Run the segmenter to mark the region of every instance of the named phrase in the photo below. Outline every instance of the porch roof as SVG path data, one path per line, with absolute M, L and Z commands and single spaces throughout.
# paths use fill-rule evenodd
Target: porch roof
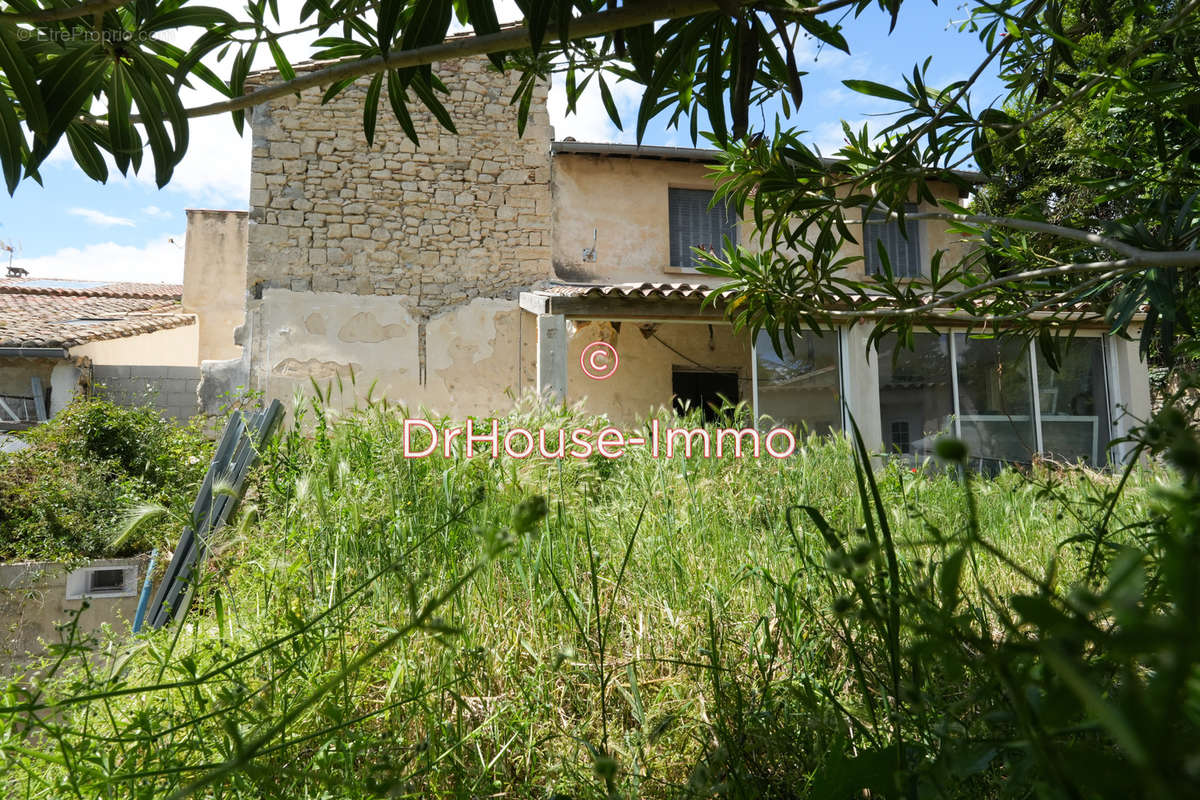
M 576 319 L 598 319 L 611 320 L 630 319 L 723 321 L 723 298 L 719 297 L 710 306 L 703 303 L 718 291 L 701 284 L 674 282 L 647 282 L 612 284 L 555 284 L 520 294 L 521 308 L 532 313 L 562 315 Z
M 668 321 L 716 323 L 729 321 L 724 313 L 727 299 L 732 295 L 702 284 L 681 282 L 645 282 L 640 283 L 592 284 L 556 283 L 520 293 L 520 307 L 529 313 L 560 315 L 576 320 L 637 321 Z M 955 329 L 985 328 L 992 323 L 955 317 L 957 309 L 950 309 L 944 313 L 934 313 L 914 320 L 919 325 L 933 324 Z M 1108 330 L 1108 323 L 1100 316 L 1093 319 L 1069 323 L 1081 329 Z M 1039 310 L 1029 313 L 1030 320 L 1051 318 L 1056 312 Z M 843 316 L 852 314 L 852 305 L 829 309 Z M 1146 316 L 1144 308 L 1130 321 L 1141 325 Z M 1078 313 L 1086 310 L 1082 305 L 1057 310 Z M 715 295 L 712 303 L 704 302 Z M 884 295 L 870 295 L 880 299 Z

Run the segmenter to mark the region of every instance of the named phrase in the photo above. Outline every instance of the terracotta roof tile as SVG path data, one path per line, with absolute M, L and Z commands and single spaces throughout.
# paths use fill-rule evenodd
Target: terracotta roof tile
M 125 298 L 155 299 L 179 301 L 182 297 L 183 285 L 177 284 L 89 281 L 83 280 L 23 278 L 0 278 L 0 294 L 12 294 Z
M 71 347 L 87 342 L 120 338 L 194 324 L 195 317 L 182 311 L 180 303 L 182 286 L 169 284 L 75 281 L 47 279 L 0 279 L 0 347 Z

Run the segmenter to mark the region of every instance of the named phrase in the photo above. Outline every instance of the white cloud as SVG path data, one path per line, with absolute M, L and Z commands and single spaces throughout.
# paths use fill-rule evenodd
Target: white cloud
M 228 115 L 192 119 L 189 128 L 189 142 L 188 151 L 183 160 L 175 169 L 166 190 L 186 194 L 190 203 L 202 203 L 222 207 L 245 208 L 248 204 L 251 157 L 249 136 L 239 136 Z M 154 168 L 148 157 L 135 179 L 139 182 L 154 187 Z M 189 92 L 186 101 L 190 107 L 216 99 L 215 93 L 200 100 L 200 94 Z
M 70 214 L 82 217 L 92 224 L 103 226 L 121 226 L 136 227 L 136 223 L 132 220 L 127 218 L 111 215 L 98 210 L 79 207 L 68 210 Z
M 143 208 L 143 213 L 148 216 L 163 218 L 168 218 L 173 215 L 169 212 L 164 210 L 155 205 L 151 205 Z
M 148 241 L 140 247 L 107 242 L 87 245 L 81 248 L 63 248 L 50 255 L 20 259 L 19 265 L 27 270 L 32 278 L 63 278 L 81 280 L 156 282 L 182 283 L 184 257 L 183 232 L 171 236 L 159 237 Z
M 593 78 L 577 101 L 574 113 L 568 115 L 565 80 L 555 81 L 551 86 L 548 99 L 548 111 L 555 139 L 561 140 L 569 136 L 584 142 L 612 142 L 631 143 L 635 141 L 637 109 L 641 99 L 641 87 L 631 82 L 607 79 L 607 83 L 620 116 L 624 130 L 617 130 L 604 107 L 597 80 Z

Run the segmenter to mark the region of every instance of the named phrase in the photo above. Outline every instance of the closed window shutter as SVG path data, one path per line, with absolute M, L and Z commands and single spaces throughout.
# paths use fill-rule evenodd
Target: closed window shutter
M 713 198 L 713 191 L 669 188 L 669 222 L 670 262 L 672 266 L 691 268 L 697 267 L 692 247 L 708 247 L 719 253 L 722 249 L 725 236 L 736 244 L 736 218 L 728 204 L 723 201 L 710 209 L 709 205 Z
M 902 234 L 899 222 L 895 220 L 885 220 L 885 213 L 874 211 L 863 227 L 863 241 L 865 265 L 868 274 L 879 274 L 883 271 L 877 245 L 881 242 L 888 255 L 893 275 L 897 277 L 919 277 L 923 272 L 920 262 L 919 231 L 918 221 L 905 218 L 906 239 Z M 905 209 L 906 214 L 914 213 L 918 210 L 916 204 L 906 204 Z

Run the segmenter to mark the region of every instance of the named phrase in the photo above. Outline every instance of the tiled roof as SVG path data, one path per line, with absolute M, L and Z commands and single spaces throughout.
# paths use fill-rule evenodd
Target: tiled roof
M 50 279 L 0 279 L 0 347 L 72 347 L 86 342 L 121 338 L 194 324 L 194 315 L 183 313 L 181 305 L 182 287 L 176 284 L 166 284 L 78 281 Z
M 553 285 L 541 290 L 540 293 L 549 295 L 580 298 L 659 299 L 689 299 L 702 300 L 713 294 L 715 290 L 702 285 L 686 283 L 648 282 L 639 284 L 631 283 L 604 285 L 585 284 L 575 285 L 563 284 Z
M 183 286 L 179 284 L 90 281 L 84 280 L 20 278 L 0 278 L 0 294 L 10 294 L 155 299 L 170 301 L 181 301 Z

